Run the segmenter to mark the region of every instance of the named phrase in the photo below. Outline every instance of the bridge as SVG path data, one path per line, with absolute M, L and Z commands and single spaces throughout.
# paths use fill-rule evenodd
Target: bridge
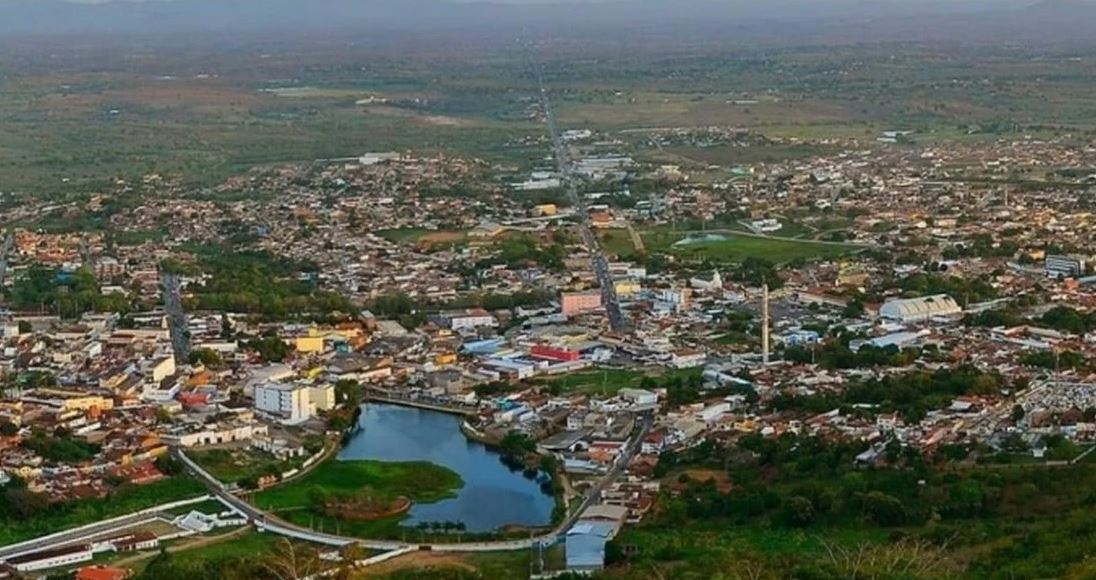
M 383 403 L 417 408 L 440 412 L 465 416 L 471 416 L 477 414 L 478 410 L 474 405 L 466 405 L 446 400 L 427 398 L 416 398 L 374 389 L 366 389 L 365 394 L 365 400 L 369 402 Z

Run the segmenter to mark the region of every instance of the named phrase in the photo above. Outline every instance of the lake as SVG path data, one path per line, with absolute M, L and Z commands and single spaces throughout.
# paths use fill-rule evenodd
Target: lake
M 411 527 L 420 522 L 463 522 L 468 532 L 491 532 L 509 524 L 529 526 L 545 526 L 550 524 L 555 499 L 541 490 L 538 481 L 526 478 L 521 471 L 512 471 L 501 462 L 499 454 L 465 437 L 460 428 L 462 418 L 455 415 L 394 405 L 370 403 L 364 406 L 359 423 L 361 427 L 339 453 L 339 459 L 349 460 L 408 461 L 426 461 L 447 467 L 460 475 L 465 482 L 456 497 L 429 504 L 414 504 L 403 524 Z

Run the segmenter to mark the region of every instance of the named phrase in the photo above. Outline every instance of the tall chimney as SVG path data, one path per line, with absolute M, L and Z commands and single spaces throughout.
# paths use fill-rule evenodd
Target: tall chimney
M 768 365 L 770 357 L 770 339 L 769 306 L 769 289 L 768 284 L 763 284 L 762 309 L 762 345 L 763 363 Z

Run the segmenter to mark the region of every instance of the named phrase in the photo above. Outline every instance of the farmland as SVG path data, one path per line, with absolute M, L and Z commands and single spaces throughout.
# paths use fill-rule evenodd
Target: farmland
M 340 48 L 336 53 L 321 44 L 298 41 L 274 57 L 260 57 L 247 50 L 221 50 L 218 75 L 209 74 L 201 51 L 173 54 L 169 61 L 109 55 L 94 58 L 73 54 L 59 55 L 45 67 L 0 49 L 0 188 L 61 198 L 107 185 L 110 181 L 158 174 L 201 187 L 265 164 L 355 157 L 367 151 L 406 150 L 458 153 L 525 168 L 541 163 L 543 128 L 530 110 L 534 86 L 522 58 L 505 46 L 479 46 L 462 53 L 445 53 L 426 47 L 411 61 L 398 52 Z M 881 130 L 900 126 L 916 130 L 919 141 L 942 141 L 1027 132 L 1071 131 L 1081 136 L 1096 129 L 1090 114 L 1093 60 L 1048 59 L 1035 67 L 1024 53 L 942 55 L 918 46 L 864 47 L 833 53 L 809 47 L 772 52 L 681 49 L 667 55 L 658 44 L 636 52 L 632 60 L 609 67 L 597 58 L 574 59 L 566 49 L 546 54 L 546 78 L 555 91 L 559 118 L 564 126 L 592 128 L 625 139 L 637 154 L 704 164 L 726 165 L 793 159 L 825 151 L 822 139 L 871 139 Z M 703 128 L 739 127 L 759 135 L 800 141 L 773 145 L 655 148 L 621 131 L 657 127 Z M 983 83 L 984 78 L 1010 81 Z

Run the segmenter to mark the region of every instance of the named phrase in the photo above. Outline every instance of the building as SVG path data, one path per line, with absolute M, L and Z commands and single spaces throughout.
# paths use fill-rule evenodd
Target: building
M 720 291 L 723 287 L 723 281 L 719 272 L 715 271 L 710 278 L 700 277 L 694 277 L 690 279 L 690 286 L 695 289 L 710 292 Z
M 566 316 L 572 316 L 602 308 L 602 297 L 600 292 L 583 292 L 579 293 L 566 293 L 561 296 L 561 307 L 562 313 Z
M 642 291 L 642 285 L 637 280 L 618 280 L 614 282 L 616 293 L 619 297 L 628 298 L 632 297 Z
M 1084 275 L 1086 268 L 1086 262 L 1082 259 L 1073 256 L 1057 255 L 1046 255 L 1044 267 L 1048 276 L 1077 278 Z
M 438 318 L 438 322 L 454 331 L 458 331 L 464 329 L 473 329 L 483 327 L 496 327 L 498 324 L 498 320 L 484 309 L 470 309 L 465 311 L 446 313 L 442 315 Z
M 289 384 L 269 383 L 255 386 L 254 398 L 256 410 L 279 418 L 289 424 L 297 424 L 308 420 L 316 414 L 316 407 L 311 398 L 311 387 L 298 384 Z
M 579 360 L 581 357 L 581 352 L 561 348 L 557 348 L 544 345 L 535 345 L 530 350 L 531 357 L 560 362 L 570 362 Z
M 659 291 L 657 295 L 658 302 L 667 305 L 674 311 L 682 311 L 688 309 L 691 303 L 692 293 L 690 288 L 681 288 L 679 289 L 664 289 Z
M 590 521 L 582 520 L 568 530 L 565 540 L 565 548 L 567 567 L 568 571 L 580 573 L 591 573 L 603 569 L 605 561 L 605 545 L 612 537 L 616 527 L 613 523 L 604 521 Z
M 22 555 L 7 559 L 7 563 L 13 566 L 20 572 L 29 572 L 72 565 L 93 560 L 93 553 L 89 544 L 80 544 L 65 547 Z
M 645 389 L 629 388 L 624 388 L 619 391 L 619 396 L 623 399 L 628 401 L 635 405 L 654 405 L 658 403 L 658 394 Z
M 295 338 L 295 347 L 298 352 L 306 354 L 314 354 L 323 353 L 325 349 L 324 336 L 303 336 Z
M 264 437 L 269 435 L 267 425 L 257 424 L 233 425 L 222 426 L 214 425 L 203 430 L 164 435 L 163 440 L 167 443 L 175 444 L 181 447 L 196 447 L 229 443 L 250 441 L 255 437 Z
M 327 411 L 335 408 L 336 404 L 336 395 L 334 386 L 331 384 L 323 384 L 309 387 L 309 395 L 312 405 L 319 411 Z
M 679 369 L 692 368 L 703 366 L 707 361 L 705 352 L 689 349 L 681 349 L 673 352 L 670 362 L 671 366 Z
M 953 316 L 962 313 L 962 308 L 950 296 L 942 294 L 932 296 L 888 301 L 881 306 L 879 311 L 882 318 L 904 323 L 921 321 L 940 316 Z

